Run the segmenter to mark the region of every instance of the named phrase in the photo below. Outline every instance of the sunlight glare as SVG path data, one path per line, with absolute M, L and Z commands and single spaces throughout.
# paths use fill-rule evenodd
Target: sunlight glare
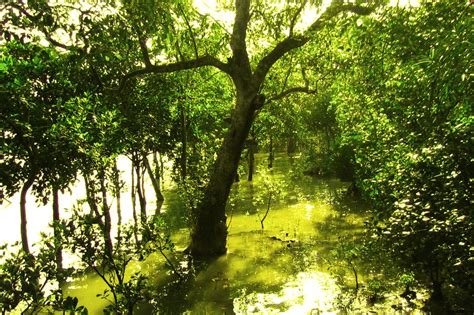
M 334 279 L 327 273 L 316 271 L 300 272 L 293 281 L 287 282 L 285 286 L 279 293 L 266 293 L 254 292 L 250 293 L 245 290 L 242 291 L 242 296 L 234 299 L 234 312 L 243 314 L 246 313 L 256 312 L 264 314 L 290 314 L 288 315 L 309 314 L 316 312 L 327 314 L 338 314 L 334 309 L 333 303 L 338 294 L 337 287 Z M 286 305 L 291 305 L 287 310 L 282 310 Z
M 336 314 L 333 310 L 333 302 L 338 294 L 333 290 L 336 286 L 333 279 L 329 274 L 321 272 L 303 272 L 298 275 L 297 280 L 290 286 L 282 290 L 286 297 L 292 297 L 292 300 L 302 300 L 302 303 L 296 303 L 282 314 L 307 314 L 314 311 L 326 314 Z
M 311 219 L 312 215 L 312 210 L 314 209 L 314 205 L 310 204 L 306 204 L 305 206 L 306 214 L 305 212 L 305 217 L 309 220 Z
M 390 0 L 390 6 L 408 7 L 416 7 L 420 5 L 420 2 L 417 0 Z
M 230 33 L 231 32 L 235 14 L 233 11 L 226 10 L 219 6 L 218 1 L 214 0 L 194 0 L 194 6 L 200 14 L 204 15 L 208 15 L 217 21 L 223 24 L 222 26 Z

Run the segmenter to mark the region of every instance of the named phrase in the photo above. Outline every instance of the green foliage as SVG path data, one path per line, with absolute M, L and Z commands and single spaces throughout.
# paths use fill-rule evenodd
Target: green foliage
M 399 282 L 402 286 L 406 287 L 410 287 L 414 285 L 415 281 L 415 276 L 413 272 L 408 272 L 410 273 L 405 273 L 399 276 Z
M 148 154 L 154 151 L 166 154 L 173 148 L 178 136 L 174 124 L 176 124 L 176 118 L 172 117 L 172 105 L 178 94 L 172 78 L 164 76 L 152 76 L 139 80 L 134 80 L 123 94 L 116 98 L 119 105 L 117 110 L 117 114 L 121 118 L 118 120 L 120 130 L 122 135 L 120 140 L 122 152 L 130 153 L 136 151 Z M 159 89 L 155 88 L 159 85 Z
M 164 232 L 165 226 L 161 218 L 156 216 L 148 218 L 138 229 L 138 243 L 134 237 L 135 226 L 129 225 L 121 225 L 121 237 L 115 241 L 111 258 L 106 253 L 106 246 L 101 231 L 102 227 L 97 218 L 89 214 L 84 214 L 79 208 L 75 208 L 73 216 L 61 224 L 61 228 L 65 247 L 78 256 L 82 265 L 77 272 L 93 271 L 105 282 L 107 288 L 99 297 L 110 302 L 106 310 L 119 313 L 127 312 L 132 315 L 135 306 L 145 298 L 145 291 L 148 287 L 147 277 L 141 272 L 130 273 L 127 269 L 132 261 L 143 261 L 149 254 L 159 251 L 166 259 L 171 268 L 176 272 L 177 271 L 163 251 L 172 251 L 173 247 L 168 234 Z
M 425 2 L 418 8 L 382 8 L 369 18 L 350 15 L 333 19 L 301 49 L 284 54 L 271 70 L 263 86 L 240 83 L 269 96 L 270 104 L 260 110 L 253 131 L 258 142 L 266 146 L 289 139 L 302 141 L 306 173 L 339 176 L 352 180 L 373 205 L 371 231 L 379 247 L 389 252 L 408 270 L 416 272 L 414 278 L 429 284 L 438 296 L 441 289 L 454 287 L 472 296 L 474 264 L 472 206 L 473 177 L 472 52 L 472 5 L 458 1 Z M 0 181 L 7 196 L 12 196 L 28 178 L 34 178 L 34 193 L 45 200 L 52 190 L 67 188 L 80 170 L 92 180 L 103 180 L 118 155 L 141 156 L 157 151 L 167 155 L 181 173 L 177 177 L 188 209 L 196 209 L 230 118 L 250 118 L 232 116 L 231 102 L 234 97 L 227 78 L 207 70 L 121 81 L 127 73 L 160 68 L 163 63 L 190 60 L 208 55 L 224 60 L 229 56 L 229 28 L 216 19 L 193 8 L 192 1 L 110 1 L 90 3 L 86 9 L 78 4 L 8 0 L 2 10 L 4 44 L 0 49 L 0 108 L 1 150 L 6 159 L 0 166 Z M 139 239 L 134 241 L 134 229 L 126 227 L 112 254 L 106 254 L 103 227 L 97 217 L 77 213 L 63 228 L 66 245 L 80 256 L 85 269 L 93 269 L 110 287 L 101 297 L 108 299 L 113 295 L 112 312 L 132 311 L 147 284 L 143 275 L 126 275 L 127 266 L 133 259 L 141 259 L 152 251 L 168 252 L 173 247 L 157 218 L 142 223 Z M 321 6 L 321 1 L 297 1 L 278 2 L 251 1 L 251 16 L 244 41 L 252 53 L 249 60 L 227 60 L 228 72 L 234 81 L 291 33 L 300 34 L 301 28 L 296 21 L 297 15 L 310 5 Z M 13 258 L 7 257 L 2 282 L 5 287 L 4 308 L 11 311 L 22 300 L 33 307 L 45 304 L 40 283 L 50 267 L 41 256 L 34 258 L 21 252 L 16 255 L 23 279 L 33 279 L 31 288 L 11 287 L 14 270 Z M 262 189 L 254 202 L 266 212 L 259 220 L 262 226 L 281 189 L 281 184 L 262 176 Z M 351 243 L 344 243 L 333 253 L 352 269 L 358 283 L 354 262 L 360 259 L 361 248 Z M 319 95 L 284 99 L 285 91 L 300 87 Z M 74 299 L 56 300 L 65 309 L 80 311 Z M 384 287 L 375 280 L 367 286 L 373 296 L 379 296 Z M 232 3 L 224 0 L 218 6 L 226 10 Z M 40 45 L 45 39 L 57 49 Z M 407 286 L 414 281 L 406 276 L 402 282 Z M 237 88 L 237 94 L 254 93 Z M 167 258 L 175 273 L 180 273 Z
M 75 176 L 75 169 L 69 158 L 77 153 L 67 140 L 56 133 L 54 126 L 63 108 L 64 102 L 71 98 L 76 88 L 69 80 L 69 74 L 71 62 L 70 58 L 60 55 L 52 49 L 31 44 L 23 44 L 15 41 L 11 41 L 1 47 L 0 68 L 0 128 L 3 133 L 1 144 L 4 161 L 0 166 L 0 178 L 5 190 L 6 195 L 10 196 L 19 190 L 20 186 L 25 179 L 32 176 L 36 178 L 34 190 L 37 195 L 42 198 L 48 195 L 49 189 L 53 186 L 60 190 L 66 187 Z
M 375 279 L 371 279 L 366 283 L 365 294 L 367 295 L 367 299 L 369 304 L 373 304 L 383 299 L 384 295 L 387 291 L 387 289 L 382 280 Z
M 88 314 L 88 309 L 83 306 L 78 306 L 78 300 L 76 297 L 72 297 L 68 296 L 61 302 L 63 303 L 59 305 L 59 310 L 62 310 L 63 312 L 68 311 L 71 313 L 75 314 L 86 315 Z
M 460 2 L 440 2 L 411 9 L 388 8 L 376 18 L 360 18 L 345 26 L 347 32 L 342 38 L 342 50 L 352 50 L 350 70 L 332 85 L 334 98 L 330 102 L 337 108 L 336 115 L 340 131 L 340 145 L 351 149 L 356 172 L 357 185 L 374 206 L 373 223 L 374 237 L 380 238 L 382 248 L 388 248 L 399 263 L 417 272 L 417 277 L 432 286 L 435 294 L 440 294 L 441 288 L 451 285 L 472 292 L 472 272 L 474 260 L 472 248 L 474 231 L 471 207 L 472 175 L 472 125 L 472 82 L 466 74 L 472 72 L 472 23 L 470 7 Z
M 81 306 L 77 307 L 77 300 L 70 297 L 64 297 L 60 285 L 66 278 L 72 274 L 72 270 L 58 270 L 56 262 L 56 254 L 57 248 L 53 239 L 44 235 L 41 242 L 35 245 L 35 254 L 29 254 L 20 249 L 17 243 L 10 246 L 3 244 L 0 248 L 2 259 L 0 263 L 0 308 L 2 312 L 7 312 L 20 311 L 23 313 L 34 313 L 44 309 L 55 310 L 74 310 L 83 314 L 87 314 L 87 310 Z M 75 304 L 71 302 L 75 300 Z
M 173 85 L 176 90 L 169 105 L 173 123 L 172 134 L 174 140 L 172 149 L 169 153 L 170 158 L 174 161 L 174 173 L 176 181 L 181 183 L 185 180 L 190 180 L 202 188 L 208 181 L 207 175 L 210 171 L 225 132 L 228 127 L 226 119 L 230 119 L 232 99 L 231 90 L 226 77 L 209 69 L 200 69 L 194 73 L 174 74 L 173 79 Z M 187 178 L 182 178 L 185 173 Z M 182 172 L 185 167 L 186 172 Z

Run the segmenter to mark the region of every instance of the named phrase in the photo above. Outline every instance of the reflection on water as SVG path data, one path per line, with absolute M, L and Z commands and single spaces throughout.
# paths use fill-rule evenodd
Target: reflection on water
M 165 267 L 163 257 L 154 254 L 142 263 L 135 263 L 130 266 L 130 274 L 139 270 L 149 277 L 156 290 L 157 299 L 154 306 L 142 305 L 136 312 L 149 315 L 154 307 L 159 307 L 162 313 L 233 314 L 247 314 L 251 313 L 270 314 L 326 314 L 337 313 L 337 307 L 334 302 L 341 291 L 331 270 L 333 263 L 330 253 L 341 241 L 341 235 L 346 239 L 356 239 L 363 227 L 362 205 L 344 197 L 348 184 L 337 180 L 304 178 L 292 181 L 289 177 L 289 160 L 278 155 L 271 175 L 273 179 L 285 182 L 285 192 L 272 204 L 263 231 L 260 224 L 259 207 L 255 201 L 262 189 L 261 176 L 256 176 L 254 182 L 242 181 L 233 185 L 234 202 L 229 208 L 228 254 L 199 267 L 184 281 L 177 281 Z M 85 305 L 91 314 L 101 314 L 107 302 L 95 296 L 106 288 L 102 280 L 95 275 L 89 274 L 68 284 L 64 293 L 78 297 L 81 305 Z M 165 194 L 166 201 L 162 208 L 164 216 L 173 230 L 172 237 L 178 251 L 185 248 L 189 240 L 189 233 L 183 220 L 186 213 L 182 203 L 174 190 L 167 190 Z M 122 207 L 130 210 L 124 213 L 124 218 L 131 218 L 130 204 Z M 29 228 L 35 230 L 35 222 L 30 221 Z M 6 239 L 5 232 L 1 232 L 2 241 Z M 188 265 L 184 257 L 181 265 Z M 4 219 L 5 211 L 0 214 Z
M 255 313 L 274 314 L 309 314 L 312 312 L 321 312 L 328 314 L 335 311 L 332 304 L 338 293 L 335 291 L 336 285 L 333 278 L 328 274 L 323 272 L 309 271 L 298 273 L 293 280 L 287 281 L 280 290 L 274 293 L 269 293 L 255 292 L 247 293 L 245 289 L 240 292 L 240 296 L 234 300 L 234 312 L 241 314 Z

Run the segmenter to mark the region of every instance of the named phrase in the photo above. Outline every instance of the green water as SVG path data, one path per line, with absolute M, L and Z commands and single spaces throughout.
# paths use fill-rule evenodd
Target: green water
M 234 184 L 228 214 L 229 229 L 228 242 L 228 254 L 197 268 L 186 281 L 178 281 L 164 266 L 164 259 L 159 255 L 153 255 L 144 262 L 131 265 L 129 271 L 139 270 L 148 276 L 156 291 L 161 297 L 158 301 L 159 312 L 165 314 L 250 314 L 336 314 L 341 311 L 337 301 L 343 286 L 350 287 L 355 283 L 351 270 L 345 267 L 343 262 L 334 260 L 333 250 L 343 242 L 356 240 L 362 235 L 364 218 L 364 207 L 361 203 L 346 196 L 348 183 L 333 179 L 315 179 L 307 177 L 293 179 L 290 170 L 291 159 L 278 155 L 273 171 L 264 176 L 257 174 L 253 182 L 242 181 Z M 93 274 L 71 282 L 66 290 L 66 294 L 78 297 L 81 305 L 85 305 L 91 314 L 101 314 L 107 302 L 95 296 L 105 289 L 104 283 Z M 172 237 L 178 252 L 187 246 L 189 239 L 189 232 L 183 219 L 185 215 L 183 205 L 175 191 L 167 191 L 167 200 L 163 208 L 165 217 L 173 230 Z M 260 221 L 269 204 L 254 204 L 262 193 L 265 177 L 284 185 L 281 191 L 273 199 L 262 230 Z M 136 310 L 138 314 L 151 314 L 155 308 L 149 305 L 142 305 Z M 358 271 L 358 279 L 361 283 L 372 275 L 361 267 Z M 380 312 L 390 309 L 390 302 L 369 307 Z M 356 310 L 368 310 L 369 306 L 359 301 Z M 184 266 L 188 265 L 185 260 L 180 263 Z

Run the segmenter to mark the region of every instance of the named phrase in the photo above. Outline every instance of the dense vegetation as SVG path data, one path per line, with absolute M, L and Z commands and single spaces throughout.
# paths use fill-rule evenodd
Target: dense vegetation
M 321 1 L 286 1 L 282 2 L 242 0 L 217 2 L 222 13 L 235 12 L 231 23 L 195 8 L 193 1 L 72 2 L 38 1 L 7 1 L 0 6 L 4 26 L 1 40 L 0 71 L 1 185 L 6 198 L 20 193 L 21 248 L 3 245 L 0 272 L 0 307 L 4 313 L 18 308 L 34 311 L 46 305 L 59 310 L 83 311 L 74 298 L 63 296 L 60 288 L 65 279 L 85 271 L 97 273 L 110 287 L 103 297 L 111 299 L 111 311 L 131 313 L 140 300 L 151 301 L 143 274 L 125 277 L 127 265 L 154 252 L 162 253 L 178 280 L 184 273 L 167 258 L 174 251 L 160 209 L 162 202 L 163 160 L 173 161 L 173 178 L 187 207 L 186 219 L 192 230 L 188 254 L 200 260 L 226 254 L 227 220 L 225 211 L 232 183 L 244 174 L 252 181 L 255 151 L 268 152 L 268 165 L 271 169 L 276 150 L 302 154 L 292 171 L 309 176 L 337 176 L 352 183 L 349 190 L 371 204 L 364 250 L 389 252 L 386 257 L 405 270 L 406 295 L 415 281 L 431 289 L 432 312 L 473 312 L 474 226 L 472 220 L 473 162 L 472 3 L 463 1 L 422 2 L 418 7 L 395 7 L 379 2 L 334 2 L 316 18 L 303 24 L 301 16 L 322 6 Z M 43 204 L 52 199 L 54 233 L 33 251 L 28 241 L 26 219 L 26 195 L 31 191 Z M 58 193 L 72 187 L 81 178 L 87 193 L 70 218 L 61 219 Z M 147 217 L 144 177 L 150 178 L 155 193 L 156 215 Z M 120 198 L 132 198 L 134 222 L 121 224 Z M 79 252 L 81 264 L 63 269 L 62 251 Z M 125 155 L 133 163 L 130 175 L 119 172 L 117 160 Z M 113 234 L 110 211 L 112 198 L 119 217 L 118 232 Z M 121 194 L 125 177 L 131 178 L 131 197 Z M 278 189 L 269 183 L 268 208 Z M 52 285 L 58 290 L 44 290 Z

